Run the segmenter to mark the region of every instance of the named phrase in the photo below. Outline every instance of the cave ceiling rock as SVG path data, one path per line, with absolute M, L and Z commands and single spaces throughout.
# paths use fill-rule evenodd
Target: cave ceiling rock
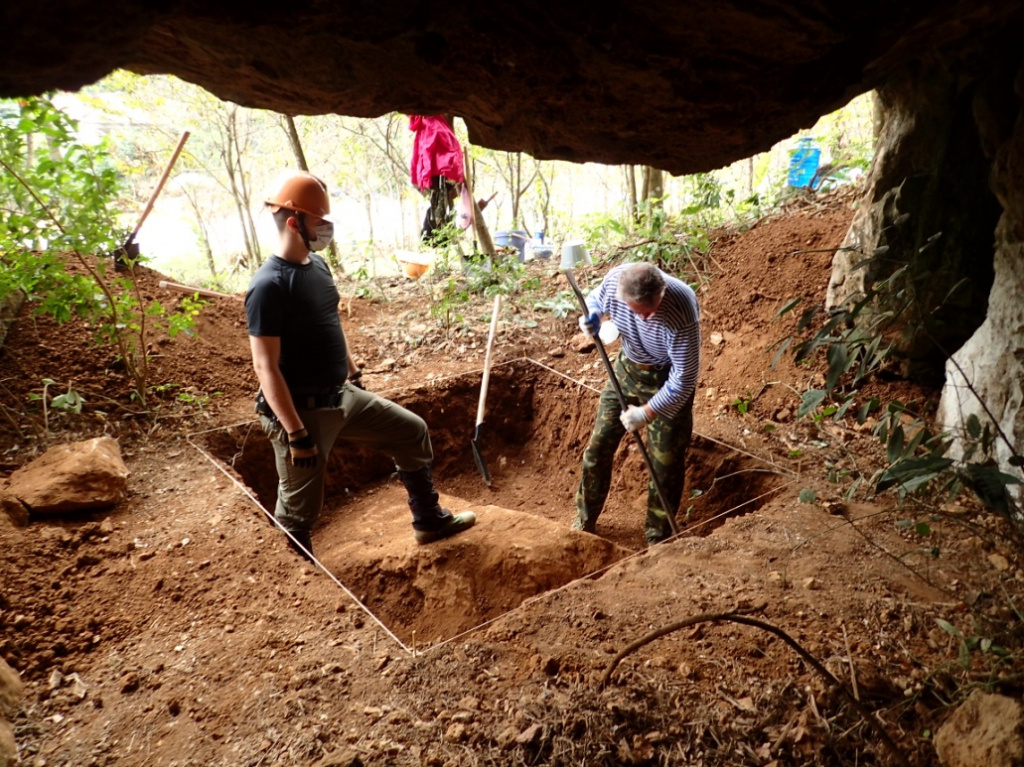
M 51 0 L 41 5 L 15 1 L 0 4 L 0 26 L 6 33 L 0 60 L 0 96 L 24 96 L 56 88 L 75 90 L 120 67 L 144 74 L 174 74 L 238 104 L 294 114 L 335 113 L 366 118 L 390 112 L 455 114 L 465 120 L 472 143 L 490 148 L 526 152 L 539 159 L 647 164 L 675 174 L 708 171 L 765 150 L 922 58 L 942 59 L 1003 25 L 1024 7 L 1024 0 L 978 4 L 976 0 L 826 1 L 724 3 L 719 0 L 644 3 L 539 3 L 498 0 L 488 3 L 299 3 L 283 7 L 230 0 L 195 2 L 110 0 L 99 7 L 76 0 Z

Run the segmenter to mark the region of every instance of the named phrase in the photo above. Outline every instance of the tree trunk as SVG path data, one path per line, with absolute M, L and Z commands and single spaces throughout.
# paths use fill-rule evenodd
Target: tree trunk
M 206 259 L 212 277 L 217 278 L 217 269 L 213 251 L 209 238 L 209 233 L 203 217 L 201 208 L 195 194 L 184 188 L 184 192 L 187 199 L 193 212 L 199 232 L 202 246 Z
M 283 115 L 285 131 L 288 137 L 298 168 L 306 172 L 310 172 L 294 117 L 288 114 Z M 332 269 L 340 273 L 345 272 L 340 262 L 336 241 L 333 238 L 329 245 L 327 253 L 327 259 Z
M 636 184 L 636 174 L 634 165 L 631 164 L 624 166 L 626 186 L 628 211 L 627 212 L 628 220 L 637 223 L 639 214 Z
M 236 176 L 237 163 L 235 157 L 235 118 L 237 106 L 227 116 L 224 123 L 225 135 L 225 141 L 222 155 L 230 189 L 242 231 L 246 253 L 246 262 L 252 274 L 261 264 L 261 259 L 257 248 L 252 240 L 244 207 L 244 202 Z
M 310 170 L 304 152 L 294 118 L 290 115 L 284 115 L 285 128 L 294 155 L 299 168 L 304 171 L 309 172 Z
M 472 207 L 472 211 L 474 238 L 479 241 L 479 245 L 483 254 L 492 255 L 496 252 L 494 244 L 474 193 L 473 177 L 474 173 L 469 162 L 468 152 L 464 147 L 463 152 L 465 179 Z
M 648 166 L 644 166 L 642 174 L 643 184 L 642 199 L 645 201 L 651 201 L 652 205 L 661 205 L 661 200 L 664 195 L 664 175 L 661 170 Z

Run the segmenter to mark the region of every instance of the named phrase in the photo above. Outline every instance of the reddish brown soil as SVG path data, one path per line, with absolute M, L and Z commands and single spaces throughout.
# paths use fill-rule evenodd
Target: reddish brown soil
M 827 470 L 869 474 L 882 458 L 870 434 L 851 423 L 796 421 L 797 395 L 822 373 L 784 357 L 774 370 L 766 348 L 792 330 L 794 318 L 774 316 L 790 298 L 822 301 L 831 257 L 851 218 L 850 197 L 803 201 L 743 232 L 719 233 L 710 254 L 711 280 L 702 292 L 704 363 L 696 401 L 696 436 L 687 469 L 686 531 L 676 541 L 645 551 L 641 534 L 647 472 L 634 444 L 622 443 L 608 506 L 595 536 L 569 530 L 579 463 L 606 373 L 596 352 L 577 332 L 575 312 L 562 319 L 536 307 L 537 296 L 510 298 L 502 309 L 481 442 L 494 485 L 483 484 L 471 452 L 491 300 L 477 295 L 447 332 L 430 317 L 430 284 L 405 281 L 383 286 L 376 301 L 355 297 L 355 284 L 343 282 L 342 318 L 350 343 L 366 367 L 366 385 L 421 414 L 432 428 L 437 485 L 448 507 L 477 510 L 479 525 L 458 538 L 423 547 L 413 544 L 403 492 L 390 481 L 387 460 L 340 444 L 331 456 L 328 503 L 313 540 L 323 571 L 295 557 L 257 502 L 271 509 L 276 481 L 268 447 L 251 412 L 254 385 L 241 302 L 217 297 L 203 310 L 197 337 L 156 341 L 150 376 L 155 419 L 137 411 L 113 352 L 93 345 L 80 322 L 59 327 L 23 312 L 0 355 L 3 467 L 10 471 L 52 444 L 108 433 L 118 438 L 130 470 L 130 499 L 113 509 L 73 518 L 33 519 L 27 527 L 0 526 L 0 655 L 22 674 L 27 693 L 14 723 L 22 764 L 33 765 L 755 765 L 896 763 L 877 734 L 840 695 L 775 635 L 735 623 L 705 624 L 668 634 L 625 657 L 605 689 L 599 683 L 615 654 L 648 632 L 696 614 L 745 608 L 789 634 L 862 697 L 914 765 L 935 763 L 930 738 L 966 678 L 956 664 L 957 642 L 936 619 L 981 636 L 1000 636 L 1008 618 L 1005 595 L 1021 590 L 1017 559 L 988 532 L 935 516 L 926 541 L 894 523 L 911 515 L 886 498 L 839 502 L 851 479 L 830 484 Z M 78 417 L 37 408 L 46 377 L 85 396 L 87 411 Z M 893 381 L 873 384 L 881 395 L 926 405 L 936 394 Z M 969 671 L 1012 693 L 1015 683 L 985 657 L 976 657 Z M 568 288 L 552 264 L 532 263 L 548 297 Z M 159 275 L 138 269 L 143 294 L 171 303 L 178 295 L 158 288 Z M 593 285 L 603 266 L 576 276 Z M 814 489 L 818 502 L 799 503 L 803 489 Z

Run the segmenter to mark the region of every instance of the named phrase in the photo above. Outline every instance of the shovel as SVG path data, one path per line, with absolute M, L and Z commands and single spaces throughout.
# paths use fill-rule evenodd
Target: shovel
M 657 478 L 652 462 L 641 437 L 639 430 L 631 432 L 647 467 L 659 499 L 667 514 L 668 521 L 673 535 L 677 535 L 680 531 L 660 483 Z M 599 337 L 594 337 L 594 342 L 603 362 L 623 411 L 627 410 L 627 404 L 622 390 L 606 351 L 603 343 Z M 566 269 L 564 272 L 579 302 L 584 316 L 590 316 L 586 301 L 575 280 L 571 269 Z
M 133 260 L 139 256 L 139 249 L 135 239 L 153 207 L 156 200 L 167 180 L 173 167 L 191 133 L 186 130 L 182 134 L 175 149 L 143 211 L 136 225 L 119 249 L 114 252 L 115 271 L 125 271 Z
M 491 487 L 491 476 L 485 460 L 480 449 L 487 391 L 488 387 L 492 355 L 493 344 L 495 336 L 500 305 L 500 294 L 495 296 L 494 304 L 486 350 L 483 374 L 474 434 L 471 444 L 476 465 L 488 487 Z

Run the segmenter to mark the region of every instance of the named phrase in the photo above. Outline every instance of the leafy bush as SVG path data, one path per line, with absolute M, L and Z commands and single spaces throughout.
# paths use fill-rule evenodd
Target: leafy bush
M 0 102 L 0 219 L 0 301 L 20 290 L 36 309 L 63 323 L 75 315 L 88 319 L 95 328 L 97 341 L 113 344 L 132 381 L 135 397 L 145 406 L 148 368 L 147 334 L 158 327 L 173 336 L 180 332 L 191 333 L 202 301 L 184 298 L 178 309 L 170 313 L 157 301 L 145 303 L 132 279 L 107 273 L 114 254 L 123 245 L 129 234 L 118 227 L 115 216 L 122 187 L 105 142 L 89 147 L 77 140 L 77 123 L 44 97 Z
M 852 411 L 861 425 L 882 406 L 877 398 L 868 398 L 851 410 L 858 401 L 860 386 L 870 377 L 892 365 L 898 354 L 898 335 L 906 329 L 905 319 L 912 306 L 913 293 L 906 283 L 907 266 L 902 266 L 842 307 L 828 314 L 819 305 L 802 313 L 794 333 L 777 342 L 773 366 L 792 344 L 795 362 L 808 362 L 817 353 L 823 353 L 827 367 L 822 388 L 810 388 L 803 393 L 796 416 L 839 421 Z M 968 487 L 986 507 L 1020 524 L 1009 488 L 1022 482 L 1019 477 L 1001 470 L 995 458 L 996 420 L 984 425 L 975 414 L 966 418 L 961 458 L 949 457 L 954 441 L 949 433 L 933 433 L 924 418 L 899 401 L 887 404 L 873 428 L 873 433 L 885 447 L 887 465 L 872 477 L 875 493 L 894 490 L 902 502 L 908 495 L 929 493 L 937 497 L 953 498 Z M 776 315 L 781 316 L 795 309 L 799 299 L 785 304 Z M 886 248 L 882 248 L 859 266 L 863 267 L 883 256 Z M 1024 459 L 1015 453 L 1008 463 L 1017 468 L 1024 464 Z

